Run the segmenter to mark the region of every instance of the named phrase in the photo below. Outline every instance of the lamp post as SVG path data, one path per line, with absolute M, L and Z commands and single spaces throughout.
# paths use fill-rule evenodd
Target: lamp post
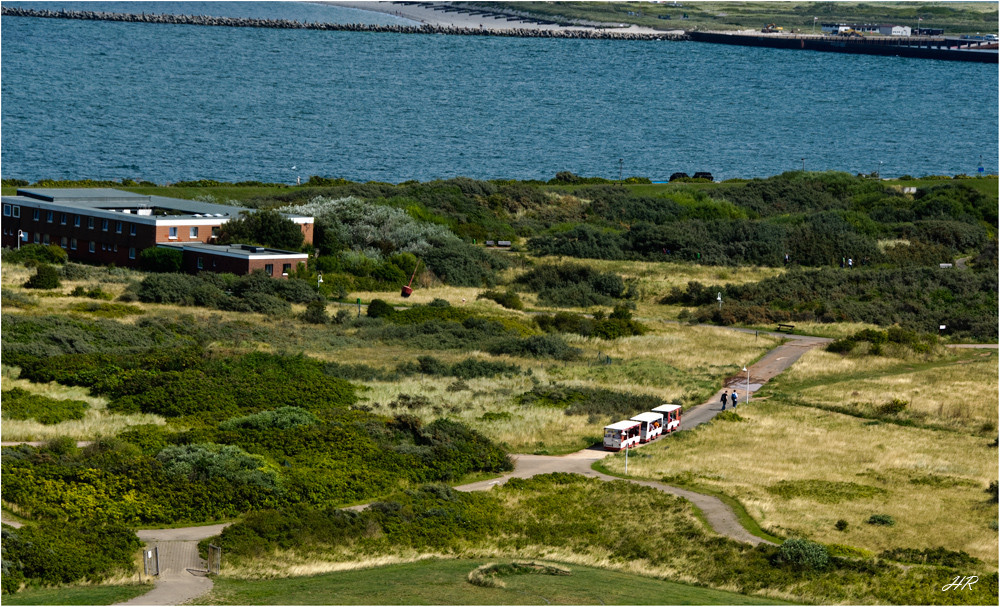
M 619 160 L 619 180 L 621 184 L 623 181 L 623 160 L 621 157 Z
M 17 248 L 19 251 L 24 234 L 23 230 L 19 229 L 17 233 Z
M 721 312 L 722 306 L 722 299 L 721 292 L 718 292 L 717 295 L 717 300 L 719 303 L 719 308 Z
M 819 17 L 814 17 L 813 30 L 813 32 L 811 33 L 815 34 L 815 29 L 818 18 Z
M 802 172 L 805 172 L 804 163 L 804 158 L 805 157 L 801 158 L 802 166 Z
M 749 383 L 750 375 L 748 367 L 744 365 L 743 371 L 747 372 L 746 391 L 746 403 L 749 403 L 750 399 L 750 394 Z

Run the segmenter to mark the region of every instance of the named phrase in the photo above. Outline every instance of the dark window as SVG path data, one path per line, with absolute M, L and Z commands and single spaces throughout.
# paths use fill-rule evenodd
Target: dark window
M 18 218 L 20 217 L 20 207 L 15 205 L 12 210 L 13 210 L 13 217 Z
M 89 252 L 91 253 L 95 253 L 96 251 L 96 244 L 94 241 L 90 241 L 89 246 Z
M 102 222 L 102 230 L 104 231 L 108 231 L 109 227 L 109 220 L 107 219 L 103 219 Z
M 46 219 L 48 223 L 52 223 L 54 219 L 54 212 L 52 211 L 47 211 L 46 218 Z
M 33 212 L 33 220 L 35 221 L 39 221 L 40 219 L 40 210 L 38 209 L 34 209 Z
M 61 213 L 60 216 L 60 224 L 62 225 L 66 225 L 67 221 L 67 214 L 65 213 Z
M 95 225 L 95 218 L 93 217 L 88 217 L 88 229 L 94 229 Z
M 203 269 L 204 265 L 203 258 L 199 256 L 197 259 L 197 268 L 199 269 Z
M 273 276 L 273 271 L 274 269 L 273 264 L 265 264 L 265 273 L 270 276 Z
M 290 273 L 291 269 L 291 265 L 290 263 L 288 264 L 283 264 L 282 269 L 282 273 L 285 277 L 286 276 Z
M 80 227 L 81 225 L 81 216 L 75 214 L 74 219 L 74 227 Z
M 129 249 L 129 259 L 135 259 L 136 257 L 136 249 L 133 247 Z
M 118 221 L 117 223 L 116 221 L 116 233 L 122 233 L 122 229 L 123 225 L 122 222 Z
M 11 205 L 7 204 L 3 204 L 3 215 L 6 216 L 11 216 Z
M 130 234 L 131 236 L 135 236 L 136 234 L 136 225 L 134 224 L 130 224 Z
M 73 237 L 70 241 L 70 249 L 72 250 L 76 250 L 77 248 L 77 239 Z

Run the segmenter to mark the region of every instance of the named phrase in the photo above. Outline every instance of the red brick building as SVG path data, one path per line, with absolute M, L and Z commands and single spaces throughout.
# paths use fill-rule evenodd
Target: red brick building
M 298 264 L 305 264 L 308 258 L 307 254 L 249 245 L 215 245 L 199 243 L 160 245 L 179 248 L 183 252 L 182 269 L 190 273 L 205 271 L 243 275 L 260 269 L 267 275 L 277 278 L 286 278 L 294 272 Z
M 136 266 L 139 254 L 143 249 L 159 245 L 213 244 L 222 224 L 252 209 L 157 196 L 147 196 L 108 188 L 52 189 L 20 188 L 15 196 L 3 196 L 2 246 L 14 248 L 20 243 L 56 244 L 66 250 L 71 260 L 91 263 Z M 311 244 L 313 236 L 313 217 L 285 215 L 301 227 L 306 242 Z

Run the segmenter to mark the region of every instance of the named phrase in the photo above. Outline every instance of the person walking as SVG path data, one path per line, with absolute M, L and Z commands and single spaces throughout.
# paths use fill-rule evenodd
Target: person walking
M 738 394 L 736 390 L 733 390 L 731 397 L 731 399 L 732 405 L 734 409 L 736 408 L 738 404 L 739 398 Z
M 723 390 L 721 397 L 722 407 L 722 411 L 726 410 L 727 401 L 728 395 L 726 390 Z

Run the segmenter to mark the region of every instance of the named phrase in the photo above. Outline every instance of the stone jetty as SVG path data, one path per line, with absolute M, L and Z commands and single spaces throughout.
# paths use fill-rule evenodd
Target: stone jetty
M 660 40 L 688 40 L 687 34 L 669 33 L 621 32 L 591 29 L 562 29 L 550 30 L 513 28 L 509 29 L 493 29 L 424 25 L 419 26 L 358 24 L 313 23 L 279 19 L 264 19 L 190 15 L 115 13 L 92 11 L 59 11 L 3 6 L 0 15 L 7 17 L 28 17 L 140 23 L 256 28 L 363 32 L 409 34 L 431 34 L 536 38 L 583 39 L 604 39 L 637 41 Z

